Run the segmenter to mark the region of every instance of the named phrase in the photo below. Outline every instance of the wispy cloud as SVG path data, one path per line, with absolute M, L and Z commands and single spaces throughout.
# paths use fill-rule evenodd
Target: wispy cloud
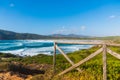
M 79 34 L 85 31 L 86 27 L 87 26 L 82 25 L 84 26 L 78 27 L 80 28 L 76 27 L 72 27 L 68 28 L 67 26 L 67 28 L 65 27 L 64 26 L 59 29 L 53 32 L 55 33 L 52 34 Z
M 14 7 L 16 5 L 14 3 L 10 3 L 9 5 L 10 7 Z
M 86 25 L 85 27 L 84 25 L 80 27 L 81 31 L 84 31 L 86 29 Z
M 112 19 L 116 18 L 116 15 L 113 15 L 109 16 L 110 19 Z
M 67 32 L 67 31 L 64 26 L 62 27 L 60 27 L 62 28 L 57 30 L 52 34 L 62 34 Z

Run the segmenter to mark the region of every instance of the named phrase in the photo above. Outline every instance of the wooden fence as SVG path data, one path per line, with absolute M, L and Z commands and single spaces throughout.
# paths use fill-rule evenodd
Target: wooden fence
M 102 52 L 103 56 L 103 80 L 107 80 L 107 64 L 106 57 L 107 59 L 106 53 L 108 53 L 117 58 L 120 59 L 120 54 L 117 53 L 112 51 L 113 50 L 108 49 L 107 46 L 120 46 L 120 44 L 107 43 L 103 42 L 54 42 L 54 48 L 53 63 L 53 70 L 55 74 L 56 57 L 56 50 L 58 50 L 66 59 L 72 66 L 66 69 L 57 75 L 60 76 L 76 68 L 80 73 L 81 71 L 80 67 L 79 69 L 78 67 L 82 64 L 86 62 L 94 57 Z M 90 45 L 102 45 L 102 48 L 101 48 L 95 52 L 91 54 L 82 60 L 75 64 L 63 51 L 57 44 L 75 44 Z

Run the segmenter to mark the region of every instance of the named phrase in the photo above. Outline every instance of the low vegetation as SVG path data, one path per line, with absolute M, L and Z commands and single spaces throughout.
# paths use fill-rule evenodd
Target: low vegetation
M 57 77 L 59 76 L 56 76 L 58 73 L 66 69 L 72 65 L 60 54 L 57 54 L 56 58 L 56 71 L 55 75 L 53 75 L 52 66 L 52 56 L 45 55 L 41 54 L 34 56 L 28 56 L 23 58 L 21 57 L 11 57 L 8 59 L 1 60 L 0 66 L 0 70 L 18 72 L 25 75 L 30 75 L 34 76 L 30 79 L 33 80 L 102 80 L 102 72 L 103 74 L 102 67 L 102 54 L 100 54 L 96 56 L 87 62 L 81 65 L 79 68 L 83 70 L 82 71 L 81 73 L 79 72 L 75 69 L 71 71 L 64 75 Z M 120 60 L 119 60 L 107 53 L 107 76 L 108 80 L 120 80 Z M 75 63 L 76 63 L 83 59 L 100 48 L 100 46 L 96 46 L 89 49 L 86 49 L 69 53 L 67 54 L 71 60 Z M 120 48 L 118 47 L 110 47 L 108 48 L 118 53 L 120 53 Z M 27 74 L 25 73 L 19 72 L 24 70 L 26 72 L 27 72 L 28 69 L 31 73 L 33 71 L 34 74 L 30 73 Z M 1 53 L 0 55 L 3 59 L 4 56 L 1 56 Z M 34 71 L 39 70 L 36 72 Z M 41 73 L 36 73 L 39 72 Z M 15 70 L 17 71 L 14 71 Z

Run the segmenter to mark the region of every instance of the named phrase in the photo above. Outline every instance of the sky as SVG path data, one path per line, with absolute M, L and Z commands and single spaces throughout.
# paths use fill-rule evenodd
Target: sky
M 32 33 L 44 35 L 57 34 L 75 34 L 93 36 L 120 36 L 120 0 L 0 0 L 0 29 L 8 30 L 17 32 L 22 33 Z

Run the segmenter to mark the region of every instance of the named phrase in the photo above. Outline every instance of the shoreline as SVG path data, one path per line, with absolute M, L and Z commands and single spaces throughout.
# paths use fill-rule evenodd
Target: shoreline
M 75 40 L 53 40 L 55 41 L 47 40 L 13 40 L 9 41 L 5 41 L 1 42 L 0 48 L 1 46 L 1 50 L 0 52 L 5 53 L 10 53 L 22 56 L 27 56 L 25 55 L 29 56 L 33 56 L 36 55 L 40 53 L 43 54 L 52 55 L 54 50 L 53 46 L 54 47 L 53 43 L 54 45 L 54 41 L 59 42 L 72 42 L 74 41 L 75 43 Z M 71 52 L 82 49 L 85 49 L 91 47 L 91 45 L 86 46 L 83 44 L 84 45 L 70 44 L 61 44 L 60 47 L 64 49 L 66 53 Z M 76 42 L 83 42 L 81 41 L 86 42 L 93 42 L 89 40 L 76 40 Z M 97 42 L 96 40 L 95 42 Z

